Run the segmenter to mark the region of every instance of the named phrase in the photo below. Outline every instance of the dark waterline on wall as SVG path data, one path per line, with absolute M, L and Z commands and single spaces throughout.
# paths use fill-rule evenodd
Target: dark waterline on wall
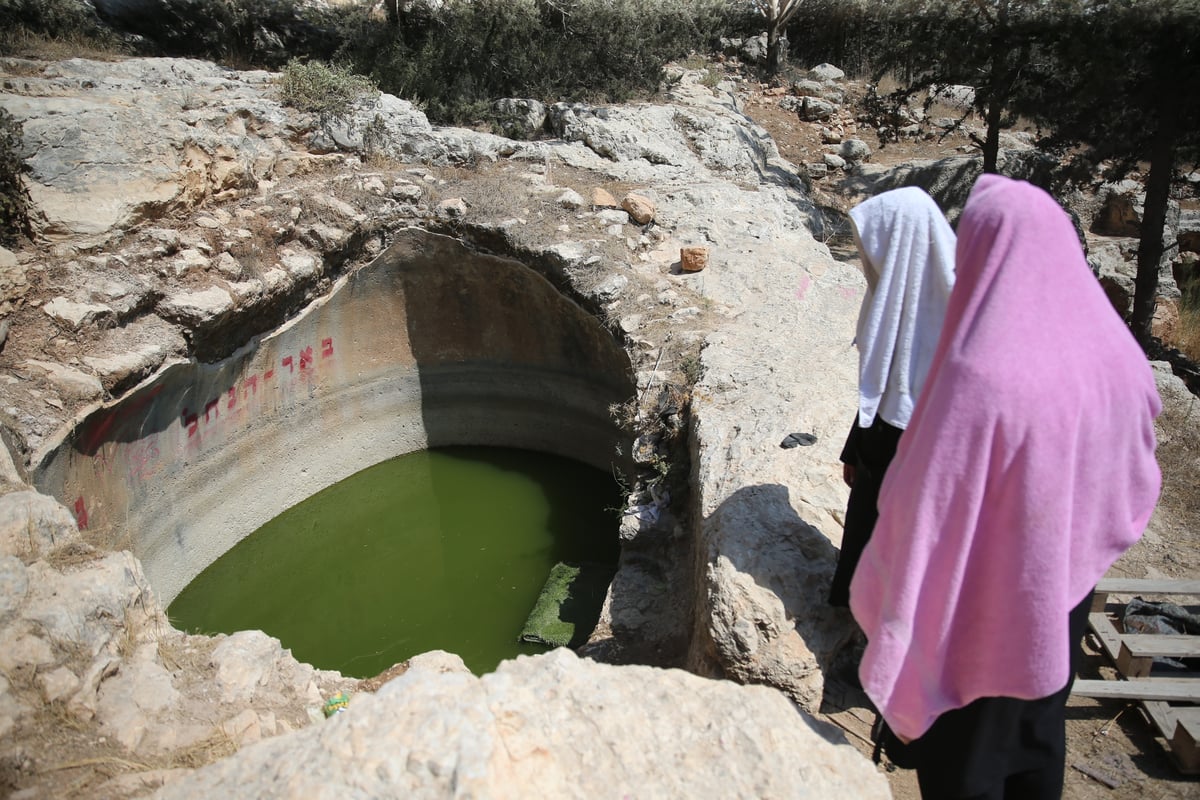
M 356 677 L 369 677 L 418 653 L 439 649 L 459 654 L 474 673 L 485 674 L 506 658 L 545 651 L 545 647 L 516 641 L 553 565 L 559 561 L 616 563 L 619 489 L 611 475 L 571 460 L 523 450 L 476 447 L 455 447 L 412 453 L 366 469 L 293 507 L 235 546 L 189 584 L 167 610 L 179 629 L 210 634 L 258 628 L 275 637 L 301 661 Z

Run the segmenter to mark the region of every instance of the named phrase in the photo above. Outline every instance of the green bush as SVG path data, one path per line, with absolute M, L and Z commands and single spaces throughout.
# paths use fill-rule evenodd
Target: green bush
M 304 63 L 294 60 L 287 64 L 282 74 L 280 85 L 282 103 L 309 112 L 319 114 L 323 120 L 344 117 L 355 102 L 376 91 L 376 86 L 368 77 L 353 73 L 348 67 L 331 65 L 318 61 Z
M 22 138 L 22 124 L 4 109 L 0 107 L 0 243 L 7 245 L 15 244 L 19 235 L 30 235 L 29 196 L 21 178 L 27 167 L 21 156 Z
M 481 122 L 494 98 L 523 97 L 545 101 L 621 101 L 658 88 L 664 63 L 697 50 L 709 52 L 719 36 L 726 34 L 733 7 L 727 0 L 468 0 L 450 0 L 439 8 L 399 11 L 391 25 L 374 22 L 364 14 L 348 18 L 341 35 L 347 44 L 343 51 L 360 72 L 372 74 L 382 90 L 419 103 L 433 122 L 455 124 Z
M 0 0 L 0 55 L 20 55 L 31 37 L 75 44 L 87 44 L 96 49 L 115 51 L 122 49 L 119 37 L 102 22 L 92 5 L 82 0 Z

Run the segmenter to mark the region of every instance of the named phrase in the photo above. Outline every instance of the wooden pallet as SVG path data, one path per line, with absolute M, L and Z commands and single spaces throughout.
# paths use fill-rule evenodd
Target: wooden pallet
M 1200 705 L 1200 675 L 1190 673 L 1184 677 L 1151 677 L 1150 670 L 1154 657 L 1193 658 L 1200 657 L 1200 636 L 1174 636 L 1121 632 L 1108 611 L 1120 609 L 1118 605 L 1108 608 L 1109 594 L 1148 596 L 1200 596 L 1200 580 L 1177 581 L 1140 579 L 1102 579 L 1097 587 L 1088 625 L 1098 639 L 1104 652 L 1117 668 L 1118 680 L 1075 680 L 1072 695 L 1099 698 L 1136 700 L 1167 743 L 1178 768 L 1184 774 L 1200 774 Z

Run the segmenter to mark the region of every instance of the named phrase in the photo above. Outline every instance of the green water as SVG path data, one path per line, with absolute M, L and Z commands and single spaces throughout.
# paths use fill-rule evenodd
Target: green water
M 492 671 L 501 660 L 547 648 L 516 641 L 554 563 L 562 561 L 616 562 L 618 488 L 611 476 L 575 461 L 527 451 L 478 447 L 456 447 L 414 453 L 368 468 L 293 507 L 239 543 L 200 574 L 168 608 L 170 619 L 182 630 L 209 634 L 258 628 L 279 639 L 301 661 L 356 677 L 369 677 L 416 654 L 436 649 L 457 653 L 476 675 Z

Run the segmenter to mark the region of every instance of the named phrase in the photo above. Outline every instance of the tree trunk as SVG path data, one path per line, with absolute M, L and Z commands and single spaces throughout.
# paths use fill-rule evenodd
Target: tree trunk
M 1155 310 L 1160 264 L 1163 252 L 1163 240 L 1176 139 L 1175 105 L 1164 96 L 1159 103 L 1159 126 L 1154 135 L 1152 144 L 1137 259 L 1137 271 L 1135 279 L 1135 290 L 1130 325 L 1133 335 L 1143 350 L 1148 350 L 1151 337 L 1151 325 Z
M 782 71 L 783 59 L 780 43 L 780 27 L 778 19 L 770 19 L 767 25 L 767 48 L 766 71 L 768 77 L 774 77 Z
M 999 140 L 1003 103 L 997 95 L 991 99 L 987 110 L 986 121 L 987 127 L 983 149 L 983 172 L 988 173 L 997 173 Z

